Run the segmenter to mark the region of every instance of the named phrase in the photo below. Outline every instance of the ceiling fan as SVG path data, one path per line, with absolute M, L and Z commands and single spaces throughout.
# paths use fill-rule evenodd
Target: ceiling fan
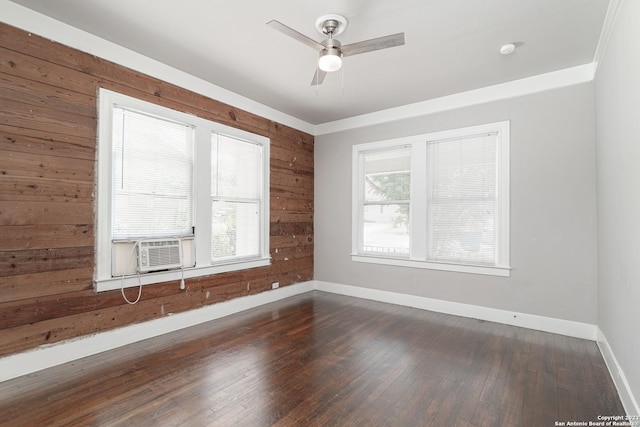
M 275 20 L 269 21 L 266 25 L 287 35 L 318 51 L 320 55 L 316 72 L 310 84 L 315 85 L 321 85 L 327 73 L 339 70 L 342 65 L 342 57 L 351 56 L 358 54 L 404 45 L 404 32 L 353 43 L 342 46 L 340 42 L 333 37 L 341 33 L 346 29 L 348 22 L 344 16 L 333 14 L 320 16 L 316 21 L 316 28 L 320 33 L 329 36 L 325 41 L 318 42 Z

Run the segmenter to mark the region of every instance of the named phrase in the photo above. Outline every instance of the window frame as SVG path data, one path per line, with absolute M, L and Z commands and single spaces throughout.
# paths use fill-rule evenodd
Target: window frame
M 510 215 L 509 204 L 510 186 L 509 182 L 510 174 L 509 161 L 510 121 L 497 122 L 406 137 L 353 145 L 352 150 L 352 244 L 351 261 L 389 265 L 508 277 L 510 276 L 510 253 L 509 249 Z M 436 262 L 427 259 L 427 244 L 426 237 L 428 232 L 427 219 L 427 146 L 429 142 L 466 137 L 484 133 L 496 133 L 496 177 L 497 181 L 496 206 L 497 235 L 496 244 L 496 264 L 491 266 L 448 262 Z M 364 173 L 363 152 L 398 148 L 404 146 L 411 146 L 411 180 L 409 233 L 410 239 L 410 257 L 393 257 L 368 253 L 361 250 L 363 241 Z
M 95 240 L 96 252 L 94 275 L 94 288 L 97 292 L 170 281 L 185 278 L 198 277 L 271 265 L 269 250 L 269 230 L 270 141 L 267 137 L 228 126 L 184 112 L 176 110 L 106 89 L 98 88 L 98 127 L 95 210 L 96 214 Z M 114 105 L 138 111 L 161 118 L 175 121 L 193 126 L 195 136 L 193 174 L 193 222 L 195 230 L 193 241 L 193 249 L 195 256 L 195 266 L 182 269 L 125 276 L 112 276 L 112 261 L 116 258 L 113 253 L 112 222 L 112 130 L 112 113 Z M 259 145 L 262 150 L 262 191 L 260 205 L 260 255 L 249 258 L 237 258 L 214 263 L 211 257 L 211 186 L 210 142 L 213 134 L 218 134 Z

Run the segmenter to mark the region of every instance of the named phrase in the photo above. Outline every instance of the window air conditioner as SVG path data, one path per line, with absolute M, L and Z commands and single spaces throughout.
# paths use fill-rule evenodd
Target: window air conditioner
M 138 270 L 140 273 L 178 268 L 182 268 L 182 252 L 180 239 L 150 239 L 140 240 L 137 242 L 138 248 Z

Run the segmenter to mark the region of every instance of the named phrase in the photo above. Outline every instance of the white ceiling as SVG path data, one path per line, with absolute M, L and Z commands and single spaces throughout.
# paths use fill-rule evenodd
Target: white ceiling
M 320 124 L 585 64 L 593 62 L 609 0 L 326 0 L 319 2 L 292 0 L 11 0 L 16 3 L 152 58 L 311 124 Z M 344 58 L 344 93 L 341 72 L 328 74 L 318 91 L 310 84 L 316 66 L 317 52 L 264 24 L 275 19 L 318 41 L 324 39 L 315 29 L 316 18 L 327 13 L 339 13 L 349 20 L 348 29 L 336 38 L 345 44 L 400 32 L 405 32 L 405 46 Z M 518 44 L 517 52 L 509 56 L 501 56 L 497 50 L 508 41 Z

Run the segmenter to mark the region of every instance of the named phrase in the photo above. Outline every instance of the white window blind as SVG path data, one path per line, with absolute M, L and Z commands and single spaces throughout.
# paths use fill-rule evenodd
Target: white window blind
M 427 258 L 432 261 L 465 264 L 495 265 L 497 246 L 496 211 L 496 197 L 497 186 L 496 173 L 496 133 L 491 133 L 445 140 L 434 141 L 427 143 Z
M 396 149 L 375 150 L 363 152 L 364 182 L 364 193 L 362 227 L 362 248 L 363 252 L 375 254 L 385 254 L 389 256 L 408 256 L 410 249 L 409 220 L 410 194 L 411 172 L 410 174 L 411 152 L 410 146 Z
M 113 110 L 113 137 L 112 141 L 113 167 L 113 204 L 112 237 L 116 239 L 120 238 L 187 235 L 192 233 L 193 219 L 193 155 L 194 133 L 191 126 L 115 106 Z
M 260 255 L 261 241 L 261 225 L 260 209 L 262 194 L 262 145 L 218 134 L 212 134 L 211 162 L 212 256 L 213 261 L 235 258 L 255 257 Z

